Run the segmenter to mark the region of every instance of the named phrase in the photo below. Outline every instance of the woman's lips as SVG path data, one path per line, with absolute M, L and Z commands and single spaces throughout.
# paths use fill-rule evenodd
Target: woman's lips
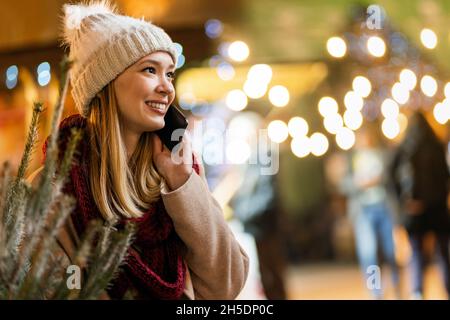
M 161 115 L 165 115 L 166 111 L 166 105 L 161 103 L 150 102 L 146 102 L 146 104 L 149 108 L 151 110 Z

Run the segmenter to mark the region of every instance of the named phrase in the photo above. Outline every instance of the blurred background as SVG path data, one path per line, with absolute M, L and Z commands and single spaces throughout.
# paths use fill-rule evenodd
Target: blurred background
M 447 299 L 449 290 L 447 177 L 449 160 L 450 72 L 450 2 L 443 0 L 352 1 L 342 0 L 231 0 L 223 1 L 189 0 L 115 0 L 116 5 L 122 13 L 136 17 L 143 17 L 164 28 L 176 43 L 179 54 L 175 84 L 178 104 L 189 120 L 195 150 L 202 156 L 210 188 L 222 206 L 232 229 L 251 257 L 250 277 L 240 297 L 244 299 Z M 9 161 L 17 169 L 23 150 L 34 101 L 42 101 L 46 109 L 40 124 L 40 141 L 29 172 L 36 169 L 42 160 L 41 146 L 50 129 L 50 116 L 58 95 L 59 63 L 64 53 L 59 44 L 61 8 L 67 0 L 17 0 L 0 2 L 0 162 Z M 69 95 L 64 112 L 65 117 L 77 112 Z M 436 211 L 443 212 L 438 223 L 430 223 Z M 424 127 L 433 130 L 427 135 L 417 134 Z M 271 174 L 262 173 L 267 165 L 270 158 Z M 424 116 L 426 125 L 420 125 L 418 114 Z M 412 216 L 430 217 L 415 221 Z M 436 157 L 418 155 L 431 154 L 436 150 Z M 442 185 L 445 191 L 435 191 Z

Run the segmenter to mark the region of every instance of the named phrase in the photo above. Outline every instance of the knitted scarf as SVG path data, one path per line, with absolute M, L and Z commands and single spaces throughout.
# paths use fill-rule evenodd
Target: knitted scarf
M 163 202 L 160 198 L 141 218 L 122 219 L 118 225 L 123 227 L 127 222 L 132 221 L 138 225 L 134 241 L 128 250 L 125 263 L 121 268 L 118 276 L 113 282 L 108 292 L 113 299 L 122 299 L 127 291 L 133 292 L 134 297 L 140 299 L 144 298 L 157 299 L 179 299 L 183 293 L 185 285 L 186 268 L 183 258 L 184 245 L 176 233 L 171 219 L 164 208 Z M 73 222 L 78 234 L 82 235 L 91 219 L 103 219 L 93 198 L 88 181 L 89 155 L 90 150 L 89 139 L 85 136 L 78 145 L 68 181 L 64 188 L 64 192 L 75 197 L 77 201 L 76 207 L 71 216 Z M 64 119 L 61 123 L 58 139 L 60 160 L 61 159 L 70 136 L 71 128 L 75 127 L 85 129 L 88 120 L 77 114 Z M 43 147 L 44 157 L 46 153 L 48 137 Z M 198 173 L 198 165 L 194 163 L 193 168 Z

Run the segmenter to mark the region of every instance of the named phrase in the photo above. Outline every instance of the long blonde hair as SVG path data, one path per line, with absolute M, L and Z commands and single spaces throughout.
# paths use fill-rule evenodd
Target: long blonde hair
M 121 127 L 118 107 L 113 84 L 111 81 L 92 101 L 87 125 L 91 147 L 89 173 L 90 188 L 97 206 L 104 219 L 109 221 L 116 220 L 121 217 L 132 218 L 141 217 L 151 204 L 159 199 L 162 181 L 161 177 L 153 165 L 152 156 L 152 147 L 150 137 L 151 132 L 143 132 L 133 153 L 128 160 L 127 151 L 121 133 Z

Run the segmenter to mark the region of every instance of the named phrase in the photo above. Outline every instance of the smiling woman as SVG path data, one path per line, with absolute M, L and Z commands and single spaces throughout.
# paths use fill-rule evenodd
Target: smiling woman
M 72 128 L 81 128 L 85 135 L 78 148 L 76 159 L 71 169 L 65 191 L 76 198 L 77 204 L 67 227 L 81 236 L 92 219 L 102 219 L 115 224 L 118 229 L 131 222 L 137 224 L 136 236 L 120 273 L 108 290 L 110 298 L 121 299 L 125 297 L 161 299 L 234 299 L 244 285 L 248 271 L 248 257 L 235 239 L 224 219 L 220 206 L 208 190 L 201 165 L 195 162 L 188 136 L 183 137 L 181 144 L 182 162 L 174 163 L 168 150 L 154 132 L 165 126 L 164 117 L 175 96 L 173 81 L 177 55 L 172 40 L 162 29 L 148 22 L 117 14 L 107 0 L 83 5 L 64 5 L 65 43 L 70 49 L 69 58 L 74 61 L 71 71 L 72 96 L 80 113 L 63 120 L 60 126 L 59 141 L 60 150 L 64 150 Z M 68 255 L 74 251 L 63 248 Z M 38 173 L 34 179 L 35 183 L 40 178 Z M 76 247 L 78 243 L 71 243 L 70 247 Z M 66 238 L 61 244 L 71 242 Z

